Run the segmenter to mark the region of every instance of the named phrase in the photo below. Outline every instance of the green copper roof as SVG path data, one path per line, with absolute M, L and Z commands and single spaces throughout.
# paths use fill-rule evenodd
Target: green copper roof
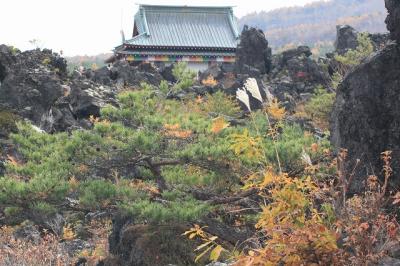
M 138 32 L 138 35 L 129 40 L 125 40 L 125 44 L 136 46 L 165 47 L 192 47 L 223 48 L 232 49 L 236 48 L 238 40 L 238 28 L 236 20 L 233 15 L 232 7 L 204 7 L 182 6 L 170 6 L 140 5 L 139 10 L 135 16 L 135 26 Z

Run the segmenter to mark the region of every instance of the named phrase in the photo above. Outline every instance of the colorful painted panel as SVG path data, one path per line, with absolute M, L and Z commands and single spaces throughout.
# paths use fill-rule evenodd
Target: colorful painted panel
M 165 55 L 143 55 L 136 54 L 132 55 L 127 55 L 126 58 L 127 61 L 137 61 L 160 62 L 181 62 L 179 61 L 188 62 L 217 62 L 234 63 L 235 61 L 235 57 L 233 56 L 217 56 L 213 57 L 207 56 L 187 56 Z

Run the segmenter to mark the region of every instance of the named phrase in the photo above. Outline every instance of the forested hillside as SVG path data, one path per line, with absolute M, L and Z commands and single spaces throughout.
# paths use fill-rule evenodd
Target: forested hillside
M 239 20 L 240 27 L 246 25 L 255 26 L 263 30 L 266 34 L 267 38 L 271 45 L 275 49 L 292 44 L 294 45 L 305 44 L 313 47 L 317 45 L 333 43 L 335 36 L 335 26 L 339 24 L 348 24 L 354 27 L 359 31 L 378 32 L 386 32 L 384 21 L 386 14 L 383 0 L 333 0 L 331 1 L 320 1 L 301 7 L 282 8 L 268 12 L 251 13 L 243 17 Z

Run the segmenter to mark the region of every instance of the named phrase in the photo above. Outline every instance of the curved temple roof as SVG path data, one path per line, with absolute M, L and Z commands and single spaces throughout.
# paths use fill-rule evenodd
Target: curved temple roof
M 237 22 L 233 14 L 232 7 L 205 7 L 183 6 L 140 5 L 139 10 L 135 16 L 135 25 L 138 34 L 129 40 L 126 40 L 124 44 L 143 48 L 148 47 L 174 47 L 199 48 L 235 49 L 237 45 L 239 36 Z

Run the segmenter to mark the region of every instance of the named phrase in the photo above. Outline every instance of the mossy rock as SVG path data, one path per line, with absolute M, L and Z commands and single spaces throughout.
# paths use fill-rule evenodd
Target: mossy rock
M 111 247 L 112 256 L 104 260 L 102 265 L 108 266 L 115 265 L 146 266 L 171 265 L 195 265 L 194 260 L 196 256 L 193 251 L 199 243 L 197 241 L 189 240 L 181 234 L 189 227 L 181 225 L 165 225 L 161 226 L 143 225 L 132 225 L 125 228 L 121 233 L 120 239 L 115 247 Z
M 16 121 L 20 120 L 19 116 L 9 111 L 0 109 L 0 137 L 6 137 L 11 133 L 13 133 L 17 131 Z

